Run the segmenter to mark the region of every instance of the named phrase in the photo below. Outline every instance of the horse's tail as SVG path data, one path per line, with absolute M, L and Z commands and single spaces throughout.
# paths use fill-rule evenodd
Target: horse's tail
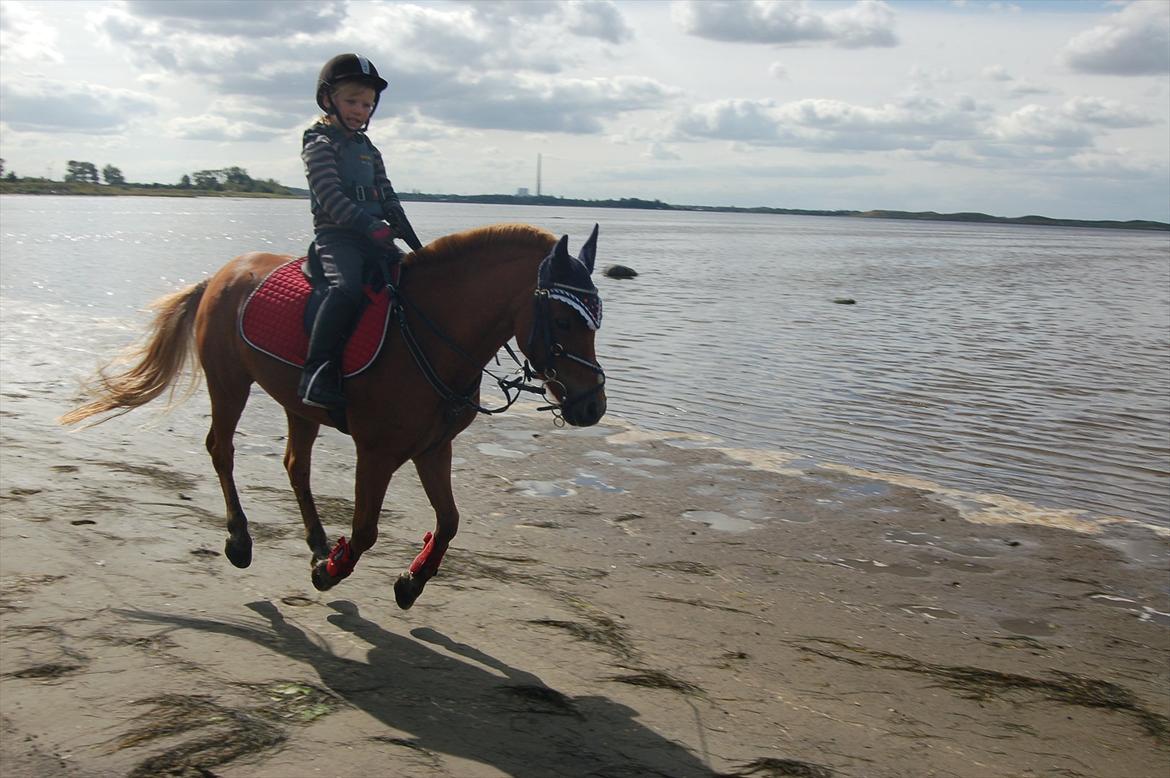
M 93 423 L 101 423 L 150 402 L 168 389 L 187 364 L 191 363 L 191 390 L 199 373 L 198 361 L 193 358 L 193 348 L 195 314 L 208 284 L 208 279 L 152 302 L 150 306 L 156 313 L 145 340 L 99 370 L 97 375 L 83 390 L 90 400 L 60 417 L 58 422 L 68 425 L 105 413 L 111 414 Z M 130 365 L 119 372 L 109 373 L 115 365 Z

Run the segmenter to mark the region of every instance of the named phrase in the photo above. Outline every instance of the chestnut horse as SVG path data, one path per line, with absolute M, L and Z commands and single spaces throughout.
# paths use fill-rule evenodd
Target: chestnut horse
M 235 430 L 255 382 L 284 407 L 289 425 L 284 464 L 303 519 L 315 588 L 325 591 L 350 574 L 358 560 L 377 540 L 379 514 L 392 475 L 410 459 L 437 517 L 435 530 L 424 537 L 424 549 L 394 584 L 397 605 L 409 609 L 436 571 L 458 528 L 460 518 L 451 489 L 452 440 L 486 409 L 479 404 L 479 386 L 486 365 L 513 337 L 526 358 L 525 377 L 540 379 L 542 386 L 526 388 L 553 394 L 553 411 L 574 427 L 594 425 L 606 413 L 604 374 L 594 355 L 595 328 L 600 322 L 600 300 L 591 279 L 595 259 L 597 226 L 576 259 L 568 253 L 567 239 L 527 225 L 494 225 L 441 238 L 403 260 L 398 326 L 391 329 L 381 353 L 369 368 L 345 381 L 345 418 L 356 447 L 355 501 L 350 541 L 343 537 L 330 549 L 310 488 L 311 451 L 321 425 L 336 426 L 325 410 L 304 405 L 296 396 L 300 370 L 250 347 L 240 335 L 240 317 L 245 300 L 270 272 L 292 257 L 252 252 L 233 259 L 210 278 L 156 301 L 152 328 L 125 371 L 112 375 L 103 371 L 91 392 L 92 400 L 60 418 L 67 425 L 104 413 L 106 419 L 145 404 L 166 391 L 188 362 L 192 340 L 207 384 L 213 420 L 205 442 L 221 485 L 227 509 L 226 557 L 240 569 L 251 563 L 252 541 L 233 477 Z

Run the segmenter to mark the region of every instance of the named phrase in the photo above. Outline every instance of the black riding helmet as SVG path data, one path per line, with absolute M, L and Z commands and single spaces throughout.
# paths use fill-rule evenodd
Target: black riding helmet
M 387 88 L 388 82 L 381 78 L 376 67 L 366 57 L 353 53 L 345 53 L 331 58 L 322 68 L 317 80 L 316 101 L 321 109 L 341 120 L 334 106 L 325 104 L 325 96 L 335 90 L 342 82 L 355 81 L 373 89 L 375 93 L 374 110 L 376 111 L 381 92 Z

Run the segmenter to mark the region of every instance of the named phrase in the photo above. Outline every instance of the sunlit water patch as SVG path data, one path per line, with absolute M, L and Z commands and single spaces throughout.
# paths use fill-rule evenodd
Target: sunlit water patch
M 702 510 L 689 510 L 682 513 L 682 517 L 686 520 L 704 524 L 713 529 L 726 532 L 739 533 L 758 528 L 757 524 L 745 519 L 730 516 L 722 512 Z
M 621 487 L 612 485 L 602 480 L 600 476 L 584 472 L 579 472 L 573 483 L 576 485 L 591 488 L 605 493 L 614 494 L 619 494 L 626 493 L 626 489 Z
M 533 480 L 518 480 L 506 491 L 510 493 L 530 497 L 567 497 L 576 494 L 575 490 L 554 482 Z

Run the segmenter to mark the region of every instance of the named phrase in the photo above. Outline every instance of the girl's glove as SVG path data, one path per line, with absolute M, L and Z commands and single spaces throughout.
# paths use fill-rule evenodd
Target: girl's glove
M 390 224 L 384 220 L 378 220 L 372 225 L 367 232 L 367 236 L 376 244 L 385 248 L 390 248 L 393 244 L 394 240 L 396 236 Z

